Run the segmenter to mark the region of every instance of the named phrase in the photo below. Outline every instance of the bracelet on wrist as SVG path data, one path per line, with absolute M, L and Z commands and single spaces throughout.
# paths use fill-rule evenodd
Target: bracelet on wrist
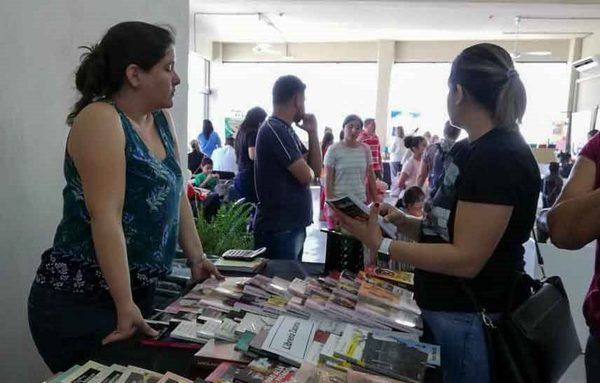
M 392 241 L 391 239 L 387 238 L 383 238 L 380 243 L 378 250 L 377 259 L 383 262 L 388 262 L 390 258 L 390 248 Z

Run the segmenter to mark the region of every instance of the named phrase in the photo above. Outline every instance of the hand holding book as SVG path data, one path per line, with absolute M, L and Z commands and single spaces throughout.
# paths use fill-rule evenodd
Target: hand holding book
M 380 219 L 379 213 L 380 203 L 374 203 L 369 210 L 368 220 L 366 222 L 362 217 L 355 218 L 345 214 L 341 209 L 336 209 L 342 226 L 372 251 L 377 252 L 378 249 L 383 237 L 380 227 L 379 219 Z

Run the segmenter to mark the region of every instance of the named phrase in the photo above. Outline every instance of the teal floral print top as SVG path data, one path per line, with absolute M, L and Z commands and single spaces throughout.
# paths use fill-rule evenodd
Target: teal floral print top
M 132 288 L 146 287 L 155 284 L 157 280 L 170 272 L 178 238 L 179 210 L 182 187 L 182 173 L 176 158 L 174 139 L 163 111 L 153 112 L 154 122 L 167 153 L 166 158 L 161 161 L 152 154 L 133 127 L 126 115 L 115 106 L 120 117 L 126 140 L 125 150 L 126 164 L 126 187 L 122 217 L 122 224 L 126 245 Z M 92 238 L 89 212 L 86 207 L 80 176 L 70 156 L 66 152 L 64 164 L 65 187 L 63 191 L 64 206 L 62 219 L 55 234 L 53 247 L 42 255 L 42 261 L 35 278 L 36 283 L 61 291 L 76 293 L 94 294 L 108 287 L 97 261 Z

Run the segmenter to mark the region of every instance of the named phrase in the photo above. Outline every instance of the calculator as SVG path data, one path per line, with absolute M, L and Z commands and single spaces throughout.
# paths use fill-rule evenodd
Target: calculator
M 250 261 L 254 260 L 258 256 L 266 251 L 266 247 L 264 247 L 254 250 L 246 250 L 232 249 L 228 250 L 224 253 L 222 257 L 227 260 Z

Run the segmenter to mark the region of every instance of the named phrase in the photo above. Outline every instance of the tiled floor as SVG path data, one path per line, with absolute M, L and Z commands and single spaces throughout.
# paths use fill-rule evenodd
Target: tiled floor
M 311 187 L 313 199 L 313 224 L 307 228 L 307 237 L 304 248 L 303 257 L 302 256 L 304 262 L 308 262 L 323 263 L 325 260 L 325 255 L 326 235 L 319 230 L 326 225 L 319 221 L 319 194 L 320 192 L 318 187 Z
M 311 188 L 313 197 L 313 211 L 314 215 L 313 219 L 314 223 L 307 230 L 307 237 L 304 248 L 303 261 L 308 262 L 317 262 L 322 263 L 325 259 L 326 235 L 320 231 L 321 227 L 325 227 L 323 223 L 319 222 L 319 191 L 318 187 Z M 572 365 L 559 382 L 560 383 L 586 383 L 585 377 L 584 358 L 582 354 Z

